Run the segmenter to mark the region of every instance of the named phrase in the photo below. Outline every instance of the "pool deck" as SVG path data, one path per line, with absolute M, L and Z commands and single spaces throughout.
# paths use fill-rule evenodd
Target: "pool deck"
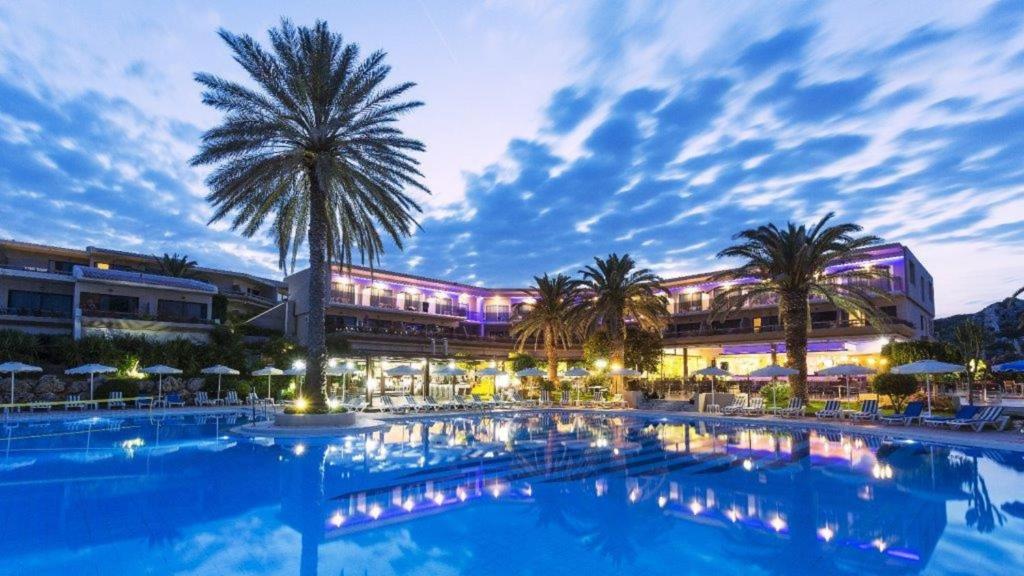
M 919 441 L 950 446 L 1005 450 L 1024 452 L 1024 434 L 1017 430 L 975 432 L 966 430 L 958 431 L 919 425 L 903 426 L 884 425 L 876 422 L 855 422 L 809 417 L 799 418 L 728 416 L 689 412 L 665 411 L 642 409 L 601 409 L 570 407 L 526 407 L 518 409 L 497 409 L 466 411 L 437 411 L 396 414 L 372 412 L 363 414 L 356 426 L 342 429 L 299 428 L 281 428 L 265 422 L 241 426 L 233 430 L 246 435 L 281 438 L 303 438 L 328 437 L 363 433 L 379 429 L 390 422 L 441 417 L 474 417 L 492 414 L 561 413 L 567 412 L 613 416 L 654 418 L 672 422 L 696 421 L 734 426 L 824 430 L 850 434 L 879 436 L 885 438 Z M 252 407 L 194 407 L 176 408 L 35 412 L 17 412 L 0 416 L 0 420 L 6 425 L 26 422 L 77 420 L 89 418 L 161 418 L 171 416 L 212 416 L 233 414 L 252 415 Z

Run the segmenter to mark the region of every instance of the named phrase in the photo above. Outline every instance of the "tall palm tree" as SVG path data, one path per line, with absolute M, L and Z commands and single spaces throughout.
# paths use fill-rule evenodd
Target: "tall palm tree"
M 284 19 L 278 28 L 269 30 L 270 50 L 263 49 L 251 36 L 218 32 L 256 86 L 250 87 L 201 72 L 195 78 L 204 87 L 203 102 L 226 113 L 222 124 L 204 133 L 201 147 L 191 164 L 218 166 L 206 181 L 212 190 L 207 199 L 215 209 L 211 223 L 232 215 L 232 227 L 249 238 L 265 227 L 278 246 L 279 264 L 283 270 L 290 254 L 293 267 L 302 244 L 309 242 L 309 293 L 307 381 L 315 392 L 311 402 L 315 411 L 325 410 L 325 300 L 332 263 L 351 265 L 354 250 L 373 267 L 389 239 L 400 249 L 417 224 L 413 215 L 421 209 L 406 192 L 407 187 L 427 192 L 412 153 L 424 151 L 423 143 L 406 137 L 395 124 L 401 116 L 423 103 L 402 99 L 413 84 L 385 85 L 390 70 L 383 52 L 375 52 L 363 59 L 356 44 L 345 44 L 341 35 L 330 32 L 326 23 L 318 21 L 313 27 L 296 27 Z
M 1018 290 L 1011 296 L 1011 300 L 1015 299 L 1024 294 L 1024 286 Z M 1024 313 L 1022 313 L 1019 320 L 1019 328 L 1024 330 Z
M 534 286 L 527 291 L 534 302 L 517 304 L 517 311 L 520 317 L 512 327 L 511 331 L 517 338 L 517 345 L 520 352 L 532 341 L 533 345 L 543 344 L 547 361 L 548 380 L 553 383 L 557 382 L 558 347 L 568 348 L 577 335 L 579 326 L 581 295 L 577 283 L 564 274 L 559 274 L 554 277 L 545 274 L 534 278 Z
M 719 252 L 718 257 L 738 257 L 746 260 L 741 266 L 715 275 L 712 280 L 725 282 L 727 286 L 715 300 L 710 318 L 715 319 L 768 295 L 776 295 L 783 327 L 788 366 L 799 371 L 791 380 L 794 395 L 806 399 L 807 364 L 806 360 L 811 296 L 820 297 L 840 310 L 864 317 L 876 325 L 884 325 L 886 319 L 874 302 L 889 299 L 888 292 L 873 281 L 889 277 L 884 271 L 852 265 L 829 272 L 829 268 L 850 260 L 856 252 L 881 242 L 875 235 L 854 236 L 863 229 L 854 223 L 827 225 L 835 214 L 829 213 L 810 229 L 790 223 L 781 229 L 772 224 L 742 231 L 733 238 L 742 241 Z M 741 280 L 750 278 L 758 281 L 752 284 Z
M 162 275 L 183 278 L 194 278 L 197 262 L 189 259 L 187 255 L 179 256 L 176 252 L 172 255 L 164 253 L 162 257 L 155 257 Z
M 612 344 L 612 363 L 620 365 L 624 362 L 627 326 L 631 324 L 643 330 L 659 331 L 663 329 L 668 316 L 667 300 L 659 277 L 647 268 L 638 268 L 635 262 L 628 254 L 620 256 L 614 253 L 603 259 L 595 257 L 595 264 L 586 266 L 578 272 L 582 275 L 579 285 L 589 298 L 586 302 L 583 315 L 583 326 L 589 331 L 606 330 Z M 621 391 L 621 376 L 613 379 L 615 392 Z

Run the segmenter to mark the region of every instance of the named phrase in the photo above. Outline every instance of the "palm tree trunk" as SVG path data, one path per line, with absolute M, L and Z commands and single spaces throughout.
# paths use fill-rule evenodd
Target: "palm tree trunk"
M 806 402 L 807 398 L 806 384 L 807 380 L 807 352 L 809 308 L 808 295 L 805 291 L 795 291 L 781 294 L 782 315 L 784 320 L 784 335 L 786 347 L 787 366 L 798 371 L 798 374 L 790 378 L 793 396 L 798 397 Z
M 311 200 L 308 235 L 310 275 L 309 280 L 309 310 L 308 317 L 306 382 L 307 390 L 311 392 L 310 404 L 313 411 L 326 411 L 327 405 L 324 389 L 326 377 L 326 346 L 325 323 L 327 280 L 330 271 L 326 256 L 326 200 L 315 171 L 311 168 L 308 172 Z
M 623 337 L 618 337 L 613 344 L 611 356 L 611 365 L 614 367 L 625 367 L 625 342 Z M 612 394 L 621 394 L 624 390 L 624 376 L 613 376 L 611 390 Z
M 545 339 L 544 343 L 548 366 L 547 365 L 548 379 L 552 384 L 557 384 L 558 379 L 557 372 L 557 365 L 558 361 L 557 350 L 552 332 L 550 329 L 545 331 Z

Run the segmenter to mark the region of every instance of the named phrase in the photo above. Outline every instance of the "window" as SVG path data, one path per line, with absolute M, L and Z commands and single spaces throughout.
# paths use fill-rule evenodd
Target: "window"
M 509 320 L 510 314 L 510 307 L 507 305 L 485 305 L 485 321 L 490 322 L 505 322 Z
M 698 291 L 679 294 L 677 298 L 677 310 L 682 312 L 691 311 L 699 311 L 703 309 L 703 293 Z
M 916 266 L 913 260 L 907 260 L 907 271 L 908 280 L 911 285 L 916 285 Z
M 183 301 L 163 300 L 159 300 L 157 308 L 159 319 L 182 321 L 188 321 L 203 320 L 207 319 L 207 304 L 201 303 Z
M 371 294 L 371 306 L 379 307 L 396 308 L 396 302 L 392 289 L 373 287 Z
M 76 263 L 72 262 L 64 261 L 51 261 L 51 268 L 53 272 L 65 274 L 71 274 Z
M 418 293 L 405 293 L 405 309 L 409 311 L 419 311 L 421 308 L 422 295 Z
M 82 293 L 80 297 L 80 306 L 84 312 L 110 312 L 120 314 L 137 314 L 139 311 L 139 298 L 135 297 L 116 295 L 92 293 Z
M 18 313 L 42 314 L 71 317 L 73 300 L 71 295 L 15 290 L 9 290 L 7 307 Z

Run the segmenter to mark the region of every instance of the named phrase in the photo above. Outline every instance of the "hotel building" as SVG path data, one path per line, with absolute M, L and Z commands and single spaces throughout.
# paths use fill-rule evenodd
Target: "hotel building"
M 184 337 L 203 341 L 214 326 L 229 315 L 267 331 L 276 331 L 304 343 L 309 313 L 308 268 L 280 281 L 198 266 L 192 279 L 162 276 L 156 257 L 99 248 L 72 249 L 0 240 L 0 327 L 39 333 L 74 335 L 128 333 L 163 339 Z M 441 359 L 457 356 L 485 360 L 506 358 L 515 347 L 510 332 L 519 304 L 531 301 L 527 288 L 487 288 L 420 276 L 355 267 L 332 270 L 327 312 L 327 332 L 344 334 L 356 358 Z M 786 351 L 775 299 L 766 297 L 722 319 L 709 318 L 712 303 L 726 287 L 705 273 L 665 279 L 671 317 L 664 335 L 665 353 L 661 373 L 667 377 L 683 377 L 715 361 L 737 374 L 783 359 Z M 873 282 L 890 296 L 877 304 L 890 320 L 879 326 L 841 311 L 822 300 L 812 301 L 809 341 L 809 369 L 813 371 L 841 362 L 878 363 L 880 349 L 887 341 L 931 338 L 934 315 L 934 290 L 931 276 L 906 246 L 889 243 L 866 251 L 834 268 L 871 267 L 886 271 L 888 277 Z M 580 357 L 578 349 L 563 356 Z

